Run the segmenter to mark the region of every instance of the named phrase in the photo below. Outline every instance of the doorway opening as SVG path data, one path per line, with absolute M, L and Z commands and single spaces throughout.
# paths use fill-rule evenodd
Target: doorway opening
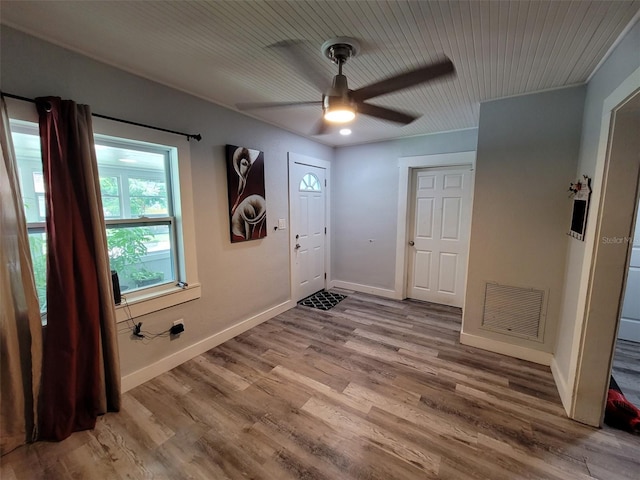
M 634 235 L 629 239 L 631 243 L 631 252 L 627 272 L 625 292 L 621 304 L 621 313 L 620 324 L 614 352 L 612 375 L 625 396 L 631 403 L 640 409 L 640 277 L 640 197 L 636 207 L 636 215 Z
M 571 418 L 594 426 L 602 424 L 622 305 L 622 301 L 629 262 L 638 195 L 640 164 L 638 154 L 640 150 L 639 123 L 640 90 L 632 75 L 629 82 L 625 82 L 605 100 L 601 139 L 602 170 L 593 177 L 602 177 L 602 188 L 599 207 L 595 214 L 593 255 L 587 281 L 584 325 L 576 361 L 577 367 L 573 403 L 569 412 Z
M 640 177 L 636 189 L 635 226 L 632 226 L 631 235 L 620 239 L 623 243 L 628 245 L 628 259 L 625 274 L 625 285 L 620 303 L 620 312 L 618 333 L 613 353 L 612 370 L 612 375 L 625 396 L 631 403 L 640 408 L 640 257 Z M 612 136 L 615 140 L 617 129 L 628 130 L 637 134 L 640 130 L 640 91 L 616 113 L 616 126 Z M 634 138 L 630 138 L 628 146 L 631 151 L 630 155 L 638 155 L 640 143 Z

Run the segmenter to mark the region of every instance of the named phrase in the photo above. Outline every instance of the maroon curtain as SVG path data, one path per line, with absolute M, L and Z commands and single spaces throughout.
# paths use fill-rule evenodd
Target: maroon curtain
M 104 284 L 104 268 L 106 253 L 106 238 L 99 238 L 99 231 L 104 237 L 104 222 L 100 197 L 90 111 L 88 106 L 57 98 L 37 98 L 47 209 L 46 225 L 47 239 L 47 321 L 43 350 L 43 364 L 40 405 L 40 421 L 39 438 L 46 440 L 62 440 L 75 431 L 94 428 L 97 415 L 119 408 L 119 368 L 115 348 L 116 366 L 104 361 L 104 324 L 115 324 L 113 303 L 105 306 Z M 105 398 L 105 369 L 107 378 L 117 377 L 116 386 L 107 385 Z M 112 346 L 106 348 L 109 357 L 113 357 L 114 350 Z M 104 251 L 97 252 L 96 245 L 105 245 Z

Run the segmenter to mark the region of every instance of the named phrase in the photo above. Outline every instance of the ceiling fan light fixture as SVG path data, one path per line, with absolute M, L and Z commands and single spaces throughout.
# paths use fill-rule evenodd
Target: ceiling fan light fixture
M 322 102 L 308 101 L 280 102 L 271 102 L 251 104 L 236 104 L 240 110 L 255 108 L 287 107 L 299 105 L 316 105 L 321 104 L 323 117 L 316 124 L 313 135 L 321 135 L 326 133 L 330 124 L 345 125 L 354 120 L 357 114 L 367 116 L 407 126 L 421 116 L 365 102 L 367 100 L 406 89 L 447 76 L 455 74 L 455 68 L 452 62 L 445 56 L 434 63 L 419 66 L 408 71 L 377 81 L 354 90 L 349 89 L 347 77 L 343 73 L 343 65 L 360 51 L 360 47 L 357 41 L 346 36 L 326 40 L 321 49 L 324 55 L 338 66 L 338 73 L 334 76 L 330 88 L 325 88 L 326 82 L 324 74 L 316 69 L 314 64 L 306 59 L 300 48 L 302 41 L 286 40 L 271 45 L 281 50 L 287 48 L 302 75 L 322 92 Z
M 324 119 L 330 122 L 337 123 L 346 123 L 352 121 L 355 117 L 355 110 L 351 107 L 347 105 L 342 105 L 335 107 L 329 107 L 325 109 L 324 115 Z
M 346 123 L 352 121 L 355 117 L 356 109 L 349 97 L 349 91 L 346 77 L 340 73 L 333 78 L 332 86 L 323 97 L 323 101 L 324 119 L 329 122 L 336 123 Z

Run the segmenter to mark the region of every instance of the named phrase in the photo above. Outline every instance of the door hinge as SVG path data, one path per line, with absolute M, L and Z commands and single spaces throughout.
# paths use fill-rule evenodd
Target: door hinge
M 325 271 L 324 276 L 325 281 L 327 279 L 327 275 Z
M 325 188 L 327 185 L 327 181 L 325 178 L 324 183 Z
M 324 233 L 326 236 L 327 232 L 327 227 L 324 227 Z

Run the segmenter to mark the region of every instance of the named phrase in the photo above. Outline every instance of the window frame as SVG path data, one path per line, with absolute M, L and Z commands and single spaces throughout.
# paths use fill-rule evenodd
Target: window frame
M 128 143 L 144 145 L 152 144 L 170 147 L 168 166 L 171 172 L 170 181 L 167 185 L 167 193 L 173 206 L 172 224 L 174 225 L 174 241 L 177 266 L 175 273 L 176 281 L 125 293 L 121 304 L 116 306 L 116 319 L 118 323 L 193 300 L 201 298 L 201 287 L 198 277 L 193 200 L 192 196 L 190 148 L 188 140 L 184 137 L 178 135 L 97 117 L 93 117 L 93 134 L 101 139 L 106 138 L 123 139 Z M 6 99 L 9 118 L 38 124 L 37 111 L 33 103 L 12 99 Z M 123 223 L 123 219 L 105 219 L 105 224 Z M 149 218 L 155 221 L 165 220 L 167 216 Z M 44 223 L 37 223 L 41 228 Z M 31 221 L 30 226 L 37 225 Z

